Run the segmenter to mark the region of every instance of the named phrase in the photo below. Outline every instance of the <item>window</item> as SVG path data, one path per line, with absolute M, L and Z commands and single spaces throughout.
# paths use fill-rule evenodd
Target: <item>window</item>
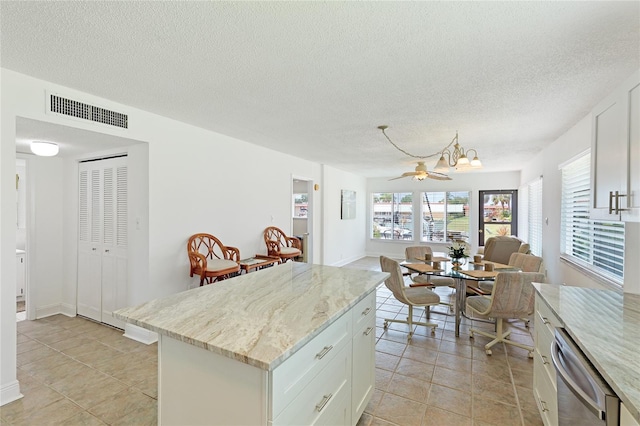
M 379 239 L 392 239 L 411 240 L 413 229 L 413 200 L 412 193 L 372 193 L 373 200 L 372 205 L 373 217 L 372 238 Z
M 460 241 L 458 240 L 468 241 L 469 235 L 469 204 L 470 192 L 462 191 L 464 192 L 426 192 L 421 194 L 422 202 L 422 241 L 433 242 Z
M 625 230 L 623 222 L 609 222 L 598 220 L 591 220 L 589 215 L 590 203 L 590 171 L 591 157 L 589 151 L 578 158 L 560 166 L 562 177 L 561 232 L 561 252 L 565 258 L 596 273 L 621 286 L 623 278 L 624 266 L 624 246 Z
M 530 245 L 530 249 L 533 255 L 542 256 L 542 199 L 543 181 L 542 176 L 527 185 L 527 229 L 527 240 Z

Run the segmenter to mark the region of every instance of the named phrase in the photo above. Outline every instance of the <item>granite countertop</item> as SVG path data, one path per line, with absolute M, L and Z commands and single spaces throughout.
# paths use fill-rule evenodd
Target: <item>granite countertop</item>
M 112 315 L 121 320 L 265 370 L 273 370 L 285 360 L 371 292 L 388 277 L 387 273 L 291 262 L 287 263 L 151 301 L 138 306 L 125 308 L 115 311 Z
M 640 295 L 619 293 L 611 290 L 604 290 L 549 284 L 534 284 L 537 292 L 562 322 L 566 330 L 618 396 L 635 419 L 640 422 Z

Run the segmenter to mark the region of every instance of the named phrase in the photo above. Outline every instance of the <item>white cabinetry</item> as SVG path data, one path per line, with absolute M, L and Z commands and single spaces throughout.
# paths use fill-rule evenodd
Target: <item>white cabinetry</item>
M 591 175 L 592 183 L 591 218 L 613 220 L 640 221 L 640 70 L 632 75 L 628 80 L 594 109 L 592 115 L 592 171 Z
M 375 290 L 355 306 L 336 320 L 273 370 L 267 371 L 160 334 L 159 357 L 159 425 L 195 425 L 214 424 L 237 425 L 243 424 L 262 425 L 355 425 L 369 400 L 374 388 L 374 378 Z
M 25 252 L 22 250 L 16 250 L 16 294 L 18 298 L 24 297 L 25 293 L 26 272 L 25 263 Z
M 625 406 L 624 403 L 621 403 L 620 410 L 620 426 L 640 426 L 640 424 L 633 416 Z
M 534 364 L 534 397 L 538 406 L 543 422 L 547 426 L 556 426 L 558 422 L 556 374 L 552 363 L 551 354 L 551 346 L 554 339 L 555 327 L 563 326 L 561 322 L 539 296 L 536 296 L 535 309 L 535 341 Z
M 356 424 L 363 412 L 373 393 L 375 386 L 375 291 L 352 309 L 353 321 L 353 358 L 354 360 L 352 372 L 352 424 Z
M 77 308 L 78 314 L 124 329 L 124 323 L 112 317 L 111 312 L 126 305 L 127 297 L 127 158 L 124 156 L 105 160 L 85 162 L 79 164 L 79 221 Z

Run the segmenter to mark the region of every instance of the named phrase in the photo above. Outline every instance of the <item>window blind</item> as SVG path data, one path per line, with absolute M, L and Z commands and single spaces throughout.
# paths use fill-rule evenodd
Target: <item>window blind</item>
M 528 185 L 528 207 L 527 211 L 528 221 L 528 241 L 530 245 L 530 249 L 532 253 L 538 256 L 542 256 L 542 224 L 543 220 L 542 215 L 542 201 L 543 179 L 540 177 Z
M 561 253 L 580 265 L 588 268 L 621 286 L 624 272 L 624 245 L 625 231 L 623 222 L 611 222 L 591 220 L 589 212 L 590 208 L 590 171 L 591 157 L 589 151 L 586 154 L 566 164 L 561 167 L 562 181 L 561 224 Z

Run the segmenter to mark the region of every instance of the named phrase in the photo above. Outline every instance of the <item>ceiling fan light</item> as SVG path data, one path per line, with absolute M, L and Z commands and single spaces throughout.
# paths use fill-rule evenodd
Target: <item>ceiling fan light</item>
M 445 173 L 449 171 L 449 165 L 447 161 L 444 157 L 443 155 L 442 155 L 436 164 L 434 171 L 440 173 Z
M 482 163 L 481 162 L 477 156 L 475 156 L 470 163 L 470 166 L 473 168 L 480 168 L 482 167 Z
M 470 163 L 468 158 L 464 155 L 465 154 L 461 155 L 456 163 L 456 165 L 457 167 L 466 168 Z
M 35 155 L 42 156 L 46 156 L 48 157 L 57 155 L 59 152 L 59 148 L 56 143 L 40 141 L 32 141 L 30 145 L 30 149 Z

